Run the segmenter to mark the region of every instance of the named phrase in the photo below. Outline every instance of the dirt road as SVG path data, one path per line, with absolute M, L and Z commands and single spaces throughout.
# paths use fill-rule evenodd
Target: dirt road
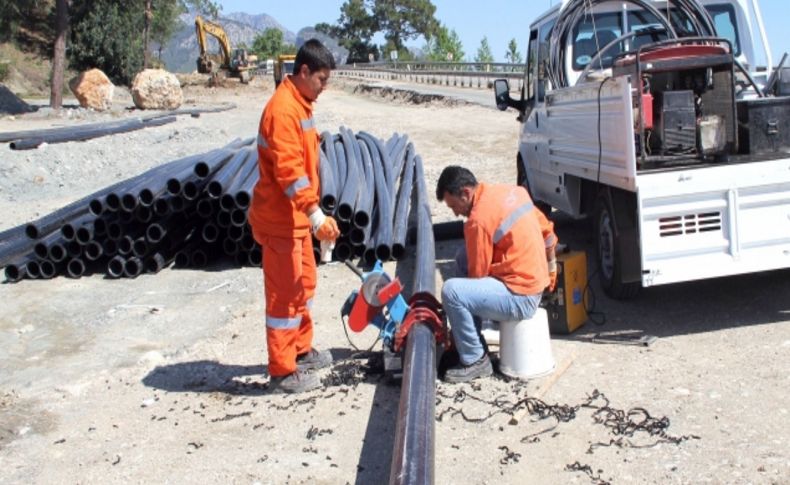
M 106 280 L 98 276 L 76 280 L 27 281 L 0 285 L 0 483 L 384 483 L 388 478 L 399 388 L 384 381 L 367 353 L 355 353 L 343 332 L 339 315 L 340 304 L 359 281 L 340 264 L 321 266 L 314 309 L 317 345 L 332 350 L 337 365 L 321 373 L 327 388 L 301 397 L 268 396 L 260 269 L 189 271 L 169 270 L 131 280 Z M 540 400 L 525 400 L 536 387 L 493 378 L 468 385 L 437 384 L 436 483 L 464 483 L 790 483 L 790 417 L 787 412 L 790 371 L 790 273 L 783 271 L 653 288 L 632 302 L 606 300 L 596 285 L 595 320 L 570 337 L 553 340 L 555 359 L 575 355 L 573 363 Z M 216 91 L 189 87 L 185 95 L 190 107 L 235 102 L 237 110 L 182 119 L 174 124 L 86 142 L 53 145 L 22 153 L 0 146 L 0 230 L 30 220 L 107 185 L 165 161 L 207 150 L 255 133 L 260 110 L 271 93 L 270 83 Z M 509 182 L 515 179 L 516 115 L 474 105 L 409 104 L 353 94 L 339 82 L 316 103 L 315 116 L 319 129 L 336 132 L 341 125 L 385 138 L 395 132 L 408 134 L 425 162 L 429 191 L 445 165 L 458 162 L 471 168 L 482 181 Z M 637 330 L 659 337 L 650 347 L 590 343 L 593 333 Z M 0 121 L 0 131 L 20 130 L 73 122 L 43 111 Z M 561 239 L 580 249 L 589 249 L 586 222 L 555 218 Z M 437 243 L 437 285 L 451 274 L 451 257 L 460 240 Z M 527 403 L 535 414 L 511 426 L 509 413 Z M 452 220 L 452 214 L 433 200 L 434 222 Z M 357 347 L 367 348 L 375 334 L 351 335 Z M 120 109 L 110 116 L 129 116 Z

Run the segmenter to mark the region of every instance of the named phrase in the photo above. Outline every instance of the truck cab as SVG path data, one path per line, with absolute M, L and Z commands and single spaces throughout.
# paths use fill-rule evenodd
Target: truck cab
M 512 99 L 506 80 L 495 81 L 496 99 L 499 109 L 516 108 L 521 127 L 517 158 L 517 182 L 527 188 L 537 205 L 547 211 L 553 207 L 574 217 L 594 217 L 596 259 L 604 291 L 614 298 L 634 297 L 641 287 L 790 266 L 790 99 L 778 80 L 786 70 L 757 69 L 754 31 L 764 32 L 756 5 L 754 19 L 745 0 L 710 0 L 678 2 L 647 2 L 647 9 L 635 2 L 566 0 L 548 10 L 531 24 L 521 98 Z

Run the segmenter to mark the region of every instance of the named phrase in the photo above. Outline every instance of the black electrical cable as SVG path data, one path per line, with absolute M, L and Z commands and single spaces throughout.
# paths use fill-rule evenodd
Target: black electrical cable
M 565 69 L 565 58 L 566 48 L 569 36 L 582 17 L 588 13 L 592 15 L 592 6 L 612 1 L 613 0 L 569 0 L 551 31 L 550 38 L 549 66 L 547 74 L 553 88 L 569 87 L 568 79 Z M 651 13 L 662 25 L 666 30 L 670 38 L 677 38 L 676 32 L 668 19 L 646 0 L 623 0 L 624 2 L 636 5 Z

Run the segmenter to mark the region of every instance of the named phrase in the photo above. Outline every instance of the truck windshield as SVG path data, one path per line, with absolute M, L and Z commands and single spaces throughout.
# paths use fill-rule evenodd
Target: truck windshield
M 624 32 L 622 15 L 618 12 L 587 15 L 575 27 L 573 35 L 573 69 L 579 71 L 585 68 L 599 50 Z M 650 12 L 634 10 L 627 13 L 627 32 L 638 32 L 635 36 L 612 47 L 601 58 L 602 68 L 610 67 L 615 56 L 626 50 L 634 50 L 646 44 L 667 39 L 666 33 L 651 31 L 662 26 Z M 713 4 L 705 6 L 714 22 L 718 35 L 732 42 L 734 56 L 741 55 L 734 7 L 727 4 Z M 671 9 L 672 24 L 679 36 L 693 35 L 690 22 L 675 9 Z

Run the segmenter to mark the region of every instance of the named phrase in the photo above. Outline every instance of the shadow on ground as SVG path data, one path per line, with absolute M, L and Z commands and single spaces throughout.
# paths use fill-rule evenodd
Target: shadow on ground
M 323 389 L 306 395 L 293 395 L 293 401 L 323 397 L 327 399 L 337 400 L 348 394 L 349 390 L 363 383 L 375 386 L 361 451 L 357 465 L 356 484 L 385 483 L 388 479 L 399 401 L 400 387 L 384 378 L 380 352 L 353 352 L 344 348 L 332 348 L 331 352 L 335 361 L 329 371 L 322 376 Z M 240 365 L 222 364 L 215 361 L 200 360 L 155 367 L 142 381 L 146 386 L 171 392 L 185 392 L 226 393 L 231 395 L 260 396 L 268 394 L 267 365 Z M 349 405 L 337 403 L 338 407 Z

